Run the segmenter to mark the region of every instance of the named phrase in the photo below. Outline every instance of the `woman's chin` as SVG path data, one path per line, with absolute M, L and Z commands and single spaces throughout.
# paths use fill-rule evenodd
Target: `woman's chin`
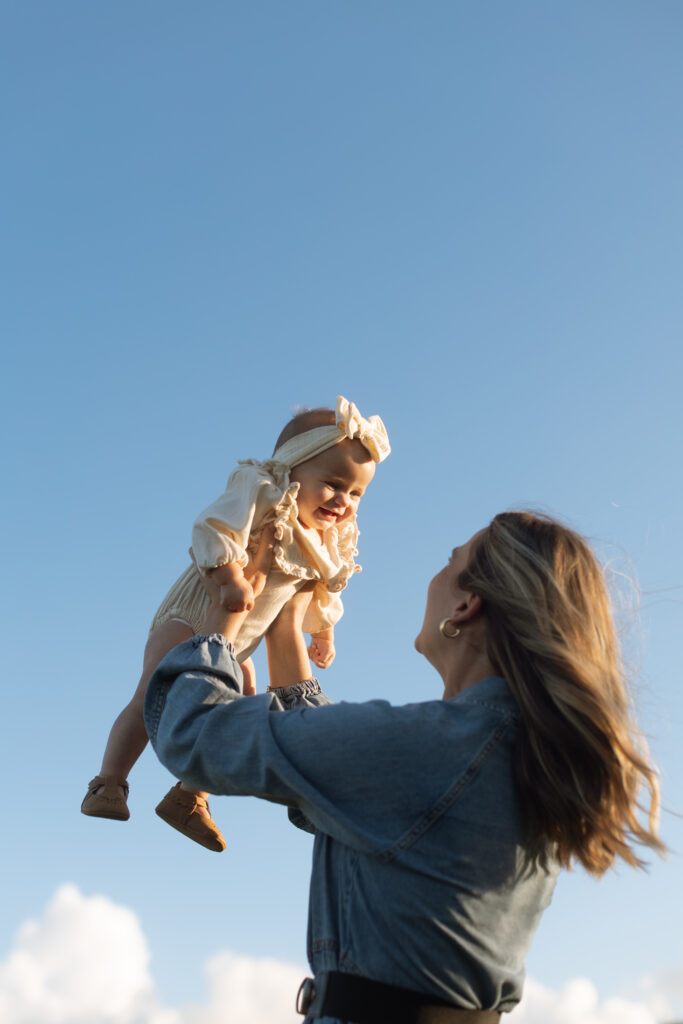
M 414 648 L 427 662 L 441 674 L 434 659 L 435 653 L 433 646 L 429 644 L 429 639 L 423 635 L 424 631 L 422 629 L 414 641 Z

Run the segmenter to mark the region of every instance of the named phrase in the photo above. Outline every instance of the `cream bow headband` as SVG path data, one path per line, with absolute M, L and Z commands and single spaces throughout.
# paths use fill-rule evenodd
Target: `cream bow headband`
M 359 440 L 369 452 L 375 462 L 381 462 L 388 456 L 391 450 L 387 433 L 381 418 L 377 415 L 373 415 L 366 419 L 360 413 L 355 404 L 338 395 L 336 406 L 336 423 L 311 429 L 287 441 L 276 450 L 272 456 L 273 460 L 287 465 L 290 469 L 332 447 L 346 438 Z

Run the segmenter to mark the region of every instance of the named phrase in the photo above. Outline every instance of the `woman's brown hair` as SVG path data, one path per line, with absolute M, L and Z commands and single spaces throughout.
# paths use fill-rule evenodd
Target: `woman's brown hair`
M 533 860 L 543 863 L 550 852 L 566 868 L 575 860 L 599 876 L 619 858 L 634 866 L 644 866 L 631 845 L 637 843 L 665 852 L 656 830 L 659 796 L 657 773 L 648 755 L 646 743 L 635 722 L 604 572 L 584 538 L 551 518 L 526 512 L 509 512 L 497 515 L 474 543 L 468 568 L 460 575 L 459 586 L 482 597 L 486 619 L 488 656 L 499 673 L 506 679 L 519 705 L 522 721 L 517 745 L 515 769 L 529 823 L 528 851 Z M 647 827 L 641 823 L 639 797 L 643 787 L 648 794 Z

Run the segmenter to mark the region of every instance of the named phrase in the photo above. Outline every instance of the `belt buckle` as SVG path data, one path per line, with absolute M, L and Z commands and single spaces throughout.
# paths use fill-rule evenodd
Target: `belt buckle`
M 296 999 L 296 1012 L 301 1015 L 306 1015 L 315 997 L 316 992 L 314 979 L 310 977 L 305 977 L 299 988 Z

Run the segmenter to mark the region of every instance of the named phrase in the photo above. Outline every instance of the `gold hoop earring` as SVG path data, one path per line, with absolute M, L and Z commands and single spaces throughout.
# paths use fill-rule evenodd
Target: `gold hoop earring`
M 447 627 L 451 620 L 446 618 L 440 623 L 439 627 L 441 634 L 446 638 L 451 639 L 455 639 L 460 635 L 461 631 L 460 627 L 456 627 L 454 632 L 448 632 Z

